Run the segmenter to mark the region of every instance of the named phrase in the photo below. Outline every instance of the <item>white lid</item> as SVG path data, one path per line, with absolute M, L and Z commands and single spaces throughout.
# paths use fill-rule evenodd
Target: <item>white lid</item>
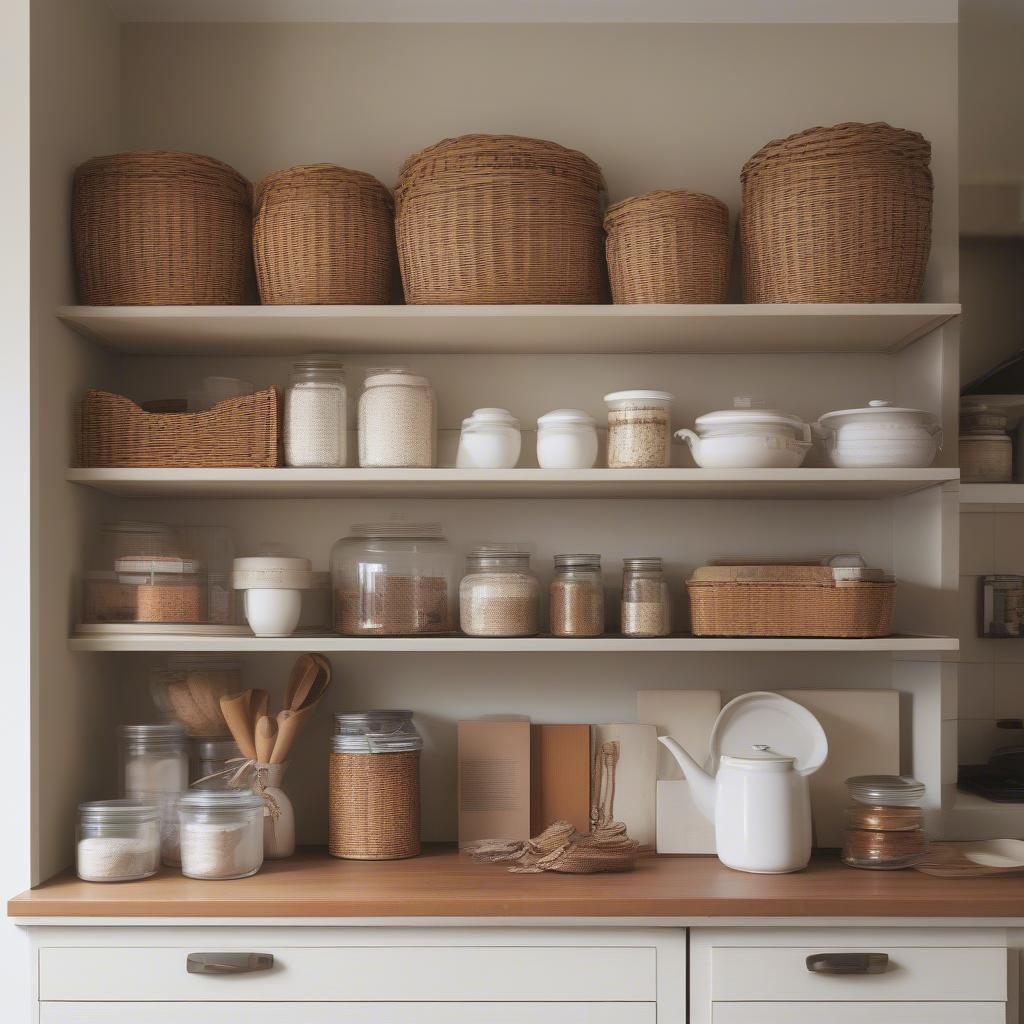
M 155 555 L 150 556 L 130 555 L 116 559 L 114 564 L 115 572 L 120 575 L 144 573 L 177 574 L 185 575 L 196 574 L 202 571 L 204 563 L 193 559 L 185 559 L 169 555 L 165 556 Z
M 569 423 L 587 424 L 594 427 L 596 420 L 583 410 L 575 409 L 556 409 L 539 417 L 537 421 L 538 427 Z
M 276 571 L 311 572 L 311 560 L 307 558 L 278 556 L 249 556 L 247 557 L 238 557 L 233 560 L 233 568 L 234 572 L 245 571 Z
M 887 418 L 894 415 L 906 416 L 932 425 L 936 420 L 933 415 L 923 410 L 893 406 L 891 402 L 884 400 L 870 400 L 867 407 L 853 409 L 839 410 L 827 413 L 821 416 L 819 422 L 824 423 L 833 419 L 852 417 L 868 417 Z
M 828 744 L 824 731 L 816 718 L 804 707 L 776 693 L 754 692 L 741 695 L 728 703 L 720 712 L 713 727 L 709 743 L 709 770 L 716 771 L 722 758 L 727 757 L 735 761 L 751 761 L 755 747 L 763 748 L 758 753 L 771 755 L 769 762 L 777 766 L 783 763 L 778 759 L 790 759 L 799 774 L 809 775 L 821 767 L 827 758 Z
M 474 411 L 471 416 L 463 421 L 463 427 L 485 425 L 496 425 L 509 426 L 519 430 L 519 420 L 511 414 L 508 410 L 500 408 L 481 408 Z
M 607 403 L 621 401 L 647 401 L 670 402 L 674 401 L 674 396 L 670 393 L 658 390 L 637 389 L 613 392 L 605 395 L 603 400 Z
M 412 374 L 400 368 L 388 369 L 366 376 L 363 387 L 368 388 L 379 386 L 407 386 L 430 387 L 430 381 L 428 377 Z
M 796 760 L 793 756 L 779 753 L 766 744 L 755 744 L 751 748 L 749 753 L 743 756 L 726 754 L 722 755 L 720 764 L 724 764 L 749 770 L 772 771 L 789 771 L 793 769 Z
M 732 409 L 713 411 L 697 417 L 695 424 L 698 431 L 716 427 L 761 424 L 780 424 L 790 426 L 798 430 L 803 430 L 804 422 L 795 415 L 773 409 L 764 408 L 761 401 L 746 395 L 734 397 L 734 404 Z

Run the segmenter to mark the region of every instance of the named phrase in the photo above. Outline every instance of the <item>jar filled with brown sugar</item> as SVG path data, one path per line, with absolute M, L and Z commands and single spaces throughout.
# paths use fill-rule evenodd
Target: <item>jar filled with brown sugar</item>
M 602 635 L 604 628 L 604 593 L 599 554 L 561 554 L 554 557 L 554 573 L 549 592 L 551 634 L 560 637 L 593 637 Z
M 660 637 L 668 635 L 671 630 L 671 616 L 668 586 L 660 557 L 645 556 L 624 559 L 620 613 L 620 626 L 623 636 L 640 637 Z
M 925 789 L 923 784 L 907 776 L 856 776 L 845 781 L 852 801 L 846 812 L 846 829 L 842 854 L 843 862 L 854 867 L 888 870 L 910 867 L 925 853 L 927 846 L 923 810 L 920 805 Z
M 136 587 L 136 621 L 142 623 L 177 624 L 203 624 L 207 622 L 207 578 L 204 565 L 196 560 L 172 556 L 155 558 L 135 556 L 127 556 L 117 560 L 115 567 L 120 581 Z
M 540 585 L 530 566 L 530 553 L 520 545 L 487 545 L 476 548 L 467 558 L 466 573 L 460 584 L 459 600 L 461 629 L 466 635 L 484 637 L 523 637 L 536 635 L 539 631 L 539 607 Z

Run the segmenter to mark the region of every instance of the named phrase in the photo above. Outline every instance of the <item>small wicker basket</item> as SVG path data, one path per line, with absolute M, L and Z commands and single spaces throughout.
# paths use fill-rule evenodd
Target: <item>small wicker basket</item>
M 99 157 L 80 165 L 73 176 L 72 247 L 80 303 L 91 305 L 174 305 L 241 304 L 253 302 L 255 292 L 251 245 L 251 185 L 241 174 L 222 162 L 196 154 L 162 151 L 142 151 Z
M 679 190 L 651 192 L 619 202 L 607 210 L 603 223 L 607 232 L 606 249 L 612 297 L 614 303 L 723 303 L 727 295 L 729 267 L 728 207 L 714 197 L 700 193 Z
M 383 304 L 389 301 L 397 270 L 393 221 L 393 200 L 387 188 L 371 175 L 329 164 L 302 165 L 268 175 L 256 187 L 253 247 L 260 297 L 263 304 Z

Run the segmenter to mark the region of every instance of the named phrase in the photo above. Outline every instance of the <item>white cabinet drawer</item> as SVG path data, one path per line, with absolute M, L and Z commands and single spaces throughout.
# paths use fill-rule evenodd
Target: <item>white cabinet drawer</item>
M 989 947 L 858 947 L 825 946 L 803 947 L 754 947 L 714 947 L 711 951 L 711 1001 L 832 1001 L 1005 1001 L 1007 996 L 1007 950 Z M 832 952 L 884 952 L 890 957 L 885 973 L 864 975 L 832 975 L 812 973 L 805 964 L 809 955 Z
M 606 1001 L 653 1002 L 657 999 L 656 969 L 657 951 L 654 947 L 570 946 L 378 946 L 280 947 L 255 937 L 251 945 L 199 944 L 187 947 L 42 947 L 39 951 L 39 996 L 40 1000 L 89 1001 L 317 1001 L 372 1002 L 383 999 L 391 1001 L 600 1002 Z M 239 948 L 275 956 L 271 970 L 235 975 L 187 974 L 186 959 L 192 952 L 217 952 Z
M 951 1003 L 915 1002 L 892 1003 L 864 1002 L 847 1003 L 815 1002 L 800 1003 L 786 1002 L 765 1003 L 749 1002 L 745 1003 L 718 1003 L 713 1006 L 712 1024 L 827 1024 L 895 1024 L 1007 1024 L 1005 1004 L 993 1002 L 955 1002 Z M 92 1024 L 92 1018 L 83 1018 L 83 1024 Z

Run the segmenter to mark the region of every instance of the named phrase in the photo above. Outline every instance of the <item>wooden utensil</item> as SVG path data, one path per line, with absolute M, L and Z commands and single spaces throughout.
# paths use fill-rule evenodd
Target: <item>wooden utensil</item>
M 274 764 L 284 763 L 287 759 L 297 736 L 305 726 L 315 710 L 316 704 L 297 710 L 285 709 L 277 715 L 278 733 L 272 755 L 269 763 Z
M 307 703 L 314 688 L 322 674 L 322 666 L 312 657 L 308 655 L 303 655 L 305 662 L 305 668 L 291 695 L 291 699 L 286 702 L 286 708 L 297 710 Z
M 225 721 L 243 756 L 247 758 L 256 758 L 254 735 L 250 710 L 253 691 L 248 689 L 222 698 L 220 704 Z
M 306 653 L 299 656 L 293 665 L 285 692 L 283 709 L 293 709 L 299 706 L 295 700 L 298 689 L 307 675 L 311 670 L 315 671 L 316 662 L 313 655 Z
M 269 692 L 263 689 L 253 689 L 250 710 L 254 734 L 256 726 L 260 718 L 268 716 L 269 704 Z
M 275 720 L 264 715 L 257 719 L 255 730 L 255 737 L 256 759 L 261 764 L 268 764 L 273 753 L 278 730 L 277 724 Z

